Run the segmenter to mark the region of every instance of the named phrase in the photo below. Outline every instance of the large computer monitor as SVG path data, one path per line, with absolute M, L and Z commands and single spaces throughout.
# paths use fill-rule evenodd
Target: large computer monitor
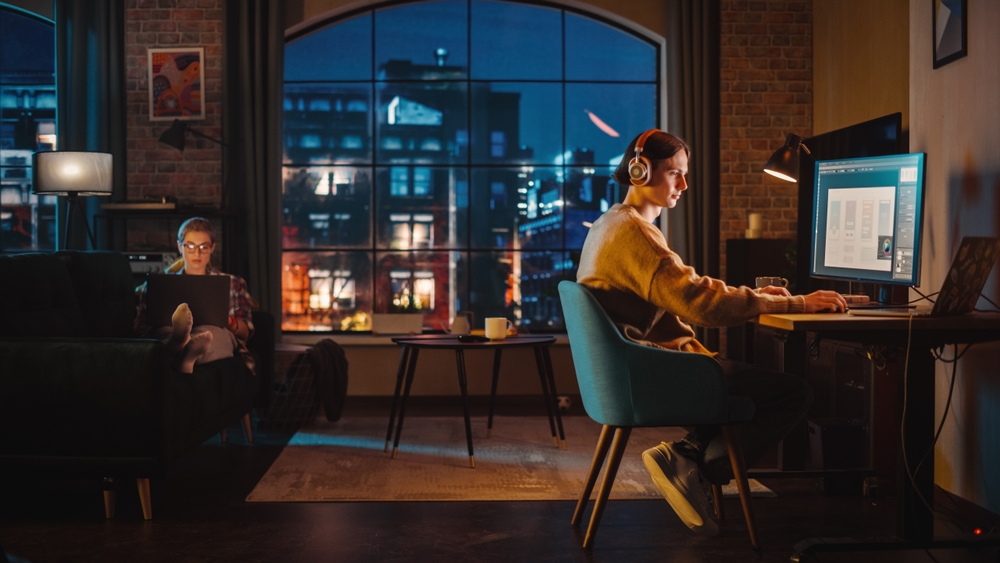
M 924 153 L 815 161 L 815 169 L 811 265 L 810 274 L 815 277 L 884 284 L 915 286 L 919 283 L 920 251 L 924 173 Z

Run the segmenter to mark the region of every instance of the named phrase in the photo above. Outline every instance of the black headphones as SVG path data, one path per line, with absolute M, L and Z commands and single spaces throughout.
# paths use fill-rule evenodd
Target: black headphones
M 643 133 L 637 140 L 635 144 L 635 155 L 628 164 L 628 172 L 632 186 L 644 186 L 650 181 L 653 167 L 649 159 L 642 156 L 643 147 L 648 137 L 655 133 L 661 131 L 658 129 L 650 129 Z

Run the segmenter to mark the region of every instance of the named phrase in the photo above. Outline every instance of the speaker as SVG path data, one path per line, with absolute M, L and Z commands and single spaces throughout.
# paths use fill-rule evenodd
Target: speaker
M 657 129 L 650 129 L 643 133 L 637 140 L 635 146 L 635 156 L 630 160 L 628 168 L 631 184 L 635 186 L 644 186 L 651 180 L 652 164 L 647 158 L 642 156 L 643 147 L 649 136 L 660 131 Z

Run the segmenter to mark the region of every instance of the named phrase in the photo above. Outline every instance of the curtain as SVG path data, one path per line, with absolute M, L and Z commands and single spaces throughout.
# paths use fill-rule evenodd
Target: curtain
M 274 315 L 280 328 L 281 308 L 281 253 L 281 120 L 284 42 L 284 11 L 279 0 L 241 0 L 225 2 L 223 134 L 228 146 L 224 166 L 223 190 L 224 206 L 233 216 L 233 273 L 244 277 L 262 309 Z
M 92 0 L 85 2 L 70 0 L 55 0 L 57 119 L 57 150 L 69 150 L 110 152 L 113 156 L 113 187 L 112 200 L 119 201 L 126 199 L 126 118 L 125 49 L 125 0 Z M 70 248 L 86 248 L 88 243 L 84 224 L 76 215 L 69 238 Z M 79 200 L 86 205 L 87 221 L 92 224 L 104 198 L 89 197 Z M 62 241 L 67 209 L 65 198 L 60 198 L 57 214 L 57 240 Z M 97 233 L 97 248 L 104 248 L 103 231 Z
M 671 247 L 690 265 L 703 275 L 719 277 L 720 228 L 719 213 L 720 198 L 719 133 L 720 111 L 720 0 L 667 0 L 667 129 L 685 139 L 691 147 L 688 181 L 690 188 L 669 216 L 668 228 Z M 718 350 L 718 331 L 699 329 L 699 338 L 709 349 Z

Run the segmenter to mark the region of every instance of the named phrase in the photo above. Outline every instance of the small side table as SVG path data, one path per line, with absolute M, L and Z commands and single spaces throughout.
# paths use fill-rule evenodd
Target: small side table
M 567 448 L 560 414 L 556 403 L 557 397 L 551 361 L 548 348 L 557 339 L 553 336 L 529 335 L 510 336 L 503 340 L 484 342 L 460 342 L 455 335 L 426 335 L 393 338 L 393 342 L 402 347 L 397 374 L 397 379 L 387 433 L 385 451 L 389 450 L 390 441 L 392 445 L 392 457 L 395 458 L 398 449 L 406 404 L 410 392 L 419 351 L 423 349 L 436 349 L 455 350 L 459 383 L 462 399 L 467 442 L 471 468 L 475 467 L 474 455 L 467 395 L 467 378 L 464 355 L 464 350 L 479 349 L 494 349 L 493 373 L 487 429 L 487 436 L 491 434 L 494 407 L 502 350 L 506 348 L 533 347 L 554 444 L 558 448 L 561 440 L 563 450 Z M 395 422 L 396 428 L 393 440 L 393 426 Z M 396 420 L 397 408 L 399 416 Z

